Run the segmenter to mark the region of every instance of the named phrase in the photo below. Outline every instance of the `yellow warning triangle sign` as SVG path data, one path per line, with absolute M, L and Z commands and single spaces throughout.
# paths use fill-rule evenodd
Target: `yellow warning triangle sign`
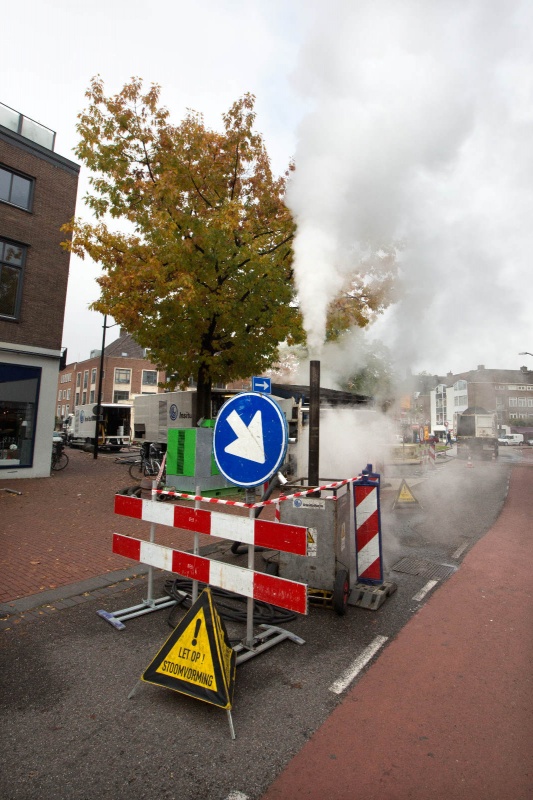
M 230 644 L 224 624 L 213 603 L 211 591 L 207 586 L 198 599 L 176 627 L 141 677 L 146 682 L 154 683 L 226 709 L 231 709 L 236 668 L 236 659 L 235 652 Z
M 405 479 L 402 479 L 396 498 L 394 502 L 393 507 L 394 508 L 399 505 L 420 505 L 407 483 Z

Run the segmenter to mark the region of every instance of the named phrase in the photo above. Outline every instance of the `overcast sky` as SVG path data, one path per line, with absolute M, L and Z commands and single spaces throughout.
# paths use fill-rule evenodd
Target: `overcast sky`
M 93 75 L 101 74 L 107 93 L 115 93 L 134 75 L 161 85 L 161 100 L 178 124 L 188 107 L 203 112 L 208 126 L 219 127 L 222 113 L 247 90 L 256 95 L 257 129 L 263 133 L 276 173 L 281 173 L 294 156 L 298 167 L 288 200 L 298 223 L 296 268 L 307 327 L 320 357 L 324 307 L 356 255 L 366 257 L 369 247 L 401 243 L 401 269 L 406 298 L 360 341 L 344 346 L 342 360 L 380 339 L 390 347 L 399 366 L 433 373 L 460 372 L 483 364 L 491 368 L 533 367 L 533 357 L 517 355 L 533 348 L 533 22 L 532 3 L 519 0 L 301 0 L 152 0 L 94 0 L 86 4 L 63 0 L 2 4 L 2 73 L 0 101 L 57 131 L 56 152 L 74 160 L 76 115 L 86 107 L 84 93 Z M 98 266 L 72 258 L 63 339 L 70 361 L 84 359 L 101 344 L 102 317 L 87 307 L 98 295 Z M 90 217 L 81 199 L 87 190 L 87 172 L 82 165 L 76 215 Z M 116 338 L 118 328 L 109 329 L 107 342 Z

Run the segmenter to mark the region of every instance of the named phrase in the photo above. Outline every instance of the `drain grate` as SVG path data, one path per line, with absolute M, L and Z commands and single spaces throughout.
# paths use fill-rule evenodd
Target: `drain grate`
M 434 563 L 429 561 L 412 557 L 404 557 L 390 568 L 395 571 L 435 579 L 439 579 L 447 577 L 456 571 L 456 567 Z

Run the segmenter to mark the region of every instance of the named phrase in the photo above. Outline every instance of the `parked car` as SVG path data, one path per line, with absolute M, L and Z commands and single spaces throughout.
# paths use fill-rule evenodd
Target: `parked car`
M 533 446 L 533 439 L 529 439 L 528 441 L 527 439 L 527 444 L 531 446 Z
M 507 434 L 502 437 L 498 438 L 498 443 L 508 446 L 509 445 L 521 445 L 524 443 L 524 439 L 523 434 Z

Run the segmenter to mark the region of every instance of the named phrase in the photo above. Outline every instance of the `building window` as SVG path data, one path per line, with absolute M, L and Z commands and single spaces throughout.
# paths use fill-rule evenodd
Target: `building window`
M 95 390 L 93 389 L 90 390 L 89 399 L 89 403 L 94 403 L 95 401 Z
M 15 466 L 28 467 L 32 466 L 36 418 L 38 403 L 41 374 L 40 368 L 0 363 L 0 383 L 3 387 L 0 402 L 0 467 L 9 469 Z
M 4 167 L 0 167 L 0 200 L 27 210 L 31 209 L 33 189 L 33 180 L 29 178 L 16 173 Z
M 85 391 L 83 391 L 82 396 L 82 405 L 85 405 L 87 401 L 87 392 Z
M 115 368 L 115 378 L 114 380 L 115 384 L 129 384 L 131 379 L 131 370 L 129 369 Z
M 85 391 L 88 387 L 88 370 L 86 370 L 85 372 L 84 370 L 83 381 L 83 388 Z
M 527 403 L 526 398 L 524 397 L 519 397 L 518 400 L 518 407 L 526 407 Z
M 129 393 L 130 392 L 126 391 L 115 390 L 113 396 L 113 402 L 116 403 L 129 400 Z
M 91 372 L 91 385 L 94 385 L 96 382 L 96 372 L 97 372 L 96 368 L 93 368 Z
M 75 397 L 75 406 L 78 406 L 80 403 L 80 393 L 78 392 L 76 392 Z
M 142 385 L 149 386 L 157 386 L 157 370 L 142 370 Z
M 0 239 L 0 316 L 8 317 L 15 320 L 19 318 L 22 293 L 22 281 L 27 247 L 4 239 Z
M 517 407 L 518 404 L 517 399 L 516 397 L 509 397 L 509 407 Z
M 82 386 L 81 385 L 81 372 L 79 372 L 78 374 L 77 372 L 76 385 L 78 387 Z

